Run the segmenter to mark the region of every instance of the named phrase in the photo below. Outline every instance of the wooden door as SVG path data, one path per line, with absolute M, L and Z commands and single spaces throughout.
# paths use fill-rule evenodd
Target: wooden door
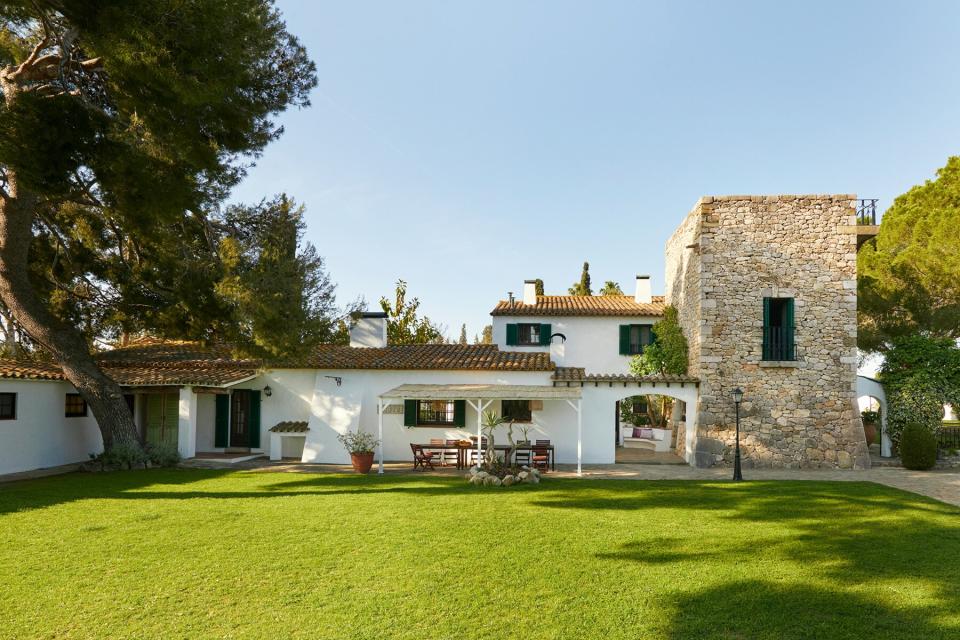
M 236 447 L 245 448 L 250 446 L 249 428 L 250 424 L 250 390 L 235 390 L 231 397 L 230 428 L 230 434 L 229 447 Z

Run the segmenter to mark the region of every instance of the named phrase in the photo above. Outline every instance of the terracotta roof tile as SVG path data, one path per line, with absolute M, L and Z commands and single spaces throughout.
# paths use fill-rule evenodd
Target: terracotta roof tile
M 496 345 L 465 345 L 428 344 L 424 345 L 398 345 L 381 348 L 356 348 L 334 345 L 323 345 L 316 350 L 312 357 L 306 359 L 302 366 L 321 369 L 381 369 L 470 370 L 552 371 L 555 367 L 546 352 L 522 352 L 500 351 Z
M 568 383 L 637 383 L 641 382 L 654 383 L 686 383 L 699 384 L 699 379 L 688 375 L 654 375 L 636 376 L 628 374 L 586 374 L 584 368 L 568 367 L 557 367 L 552 377 L 555 383 L 559 382 Z
M 554 371 L 548 353 L 500 351 L 496 345 L 456 345 L 438 344 L 389 346 L 384 348 L 355 348 L 337 345 L 321 345 L 312 353 L 300 358 L 272 361 L 249 359 L 232 359 L 230 348 L 222 345 L 205 346 L 198 343 L 152 341 L 139 343 L 98 354 L 97 359 L 106 374 L 123 386 L 181 385 L 224 386 L 252 377 L 262 368 L 423 370 Z M 56 364 L 6 359 L 0 359 L 0 378 L 63 379 L 62 373 Z
M 276 433 L 305 433 L 309 430 L 307 421 L 283 421 L 270 428 L 269 431 Z
M 663 315 L 665 300 L 663 296 L 652 296 L 652 303 L 636 303 L 634 296 L 622 295 L 596 296 L 537 296 L 536 305 L 527 305 L 517 300 L 512 307 L 509 301 L 500 301 L 490 314 L 494 316 L 625 316 L 658 317 Z

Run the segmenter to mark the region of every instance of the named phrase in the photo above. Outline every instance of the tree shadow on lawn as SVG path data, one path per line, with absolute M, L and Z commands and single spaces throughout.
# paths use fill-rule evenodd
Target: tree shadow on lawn
M 344 475 L 324 473 L 267 484 L 257 484 L 257 488 L 228 491 L 213 488 L 192 490 L 188 485 L 233 475 L 248 480 L 261 480 L 266 477 L 258 472 L 224 469 L 156 469 L 93 473 L 80 472 L 13 482 L 0 486 L 0 514 L 37 509 L 88 499 L 135 500 L 161 499 L 166 500 L 273 498 L 292 496 L 330 496 L 344 494 L 358 495 L 380 493 L 445 496 L 476 488 L 468 484 L 461 478 L 447 478 L 436 476 L 396 476 Z M 154 485 L 163 485 L 163 489 L 151 490 Z
M 960 574 L 954 566 L 960 554 L 960 509 L 910 493 L 869 483 L 766 482 L 736 485 L 692 481 L 680 486 L 657 485 L 616 498 L 584 492 L 551 491 L 548 499 L 537 501 L 543 507 L 588 510 L 663 510 L 681 523 L 674 535 L 664 536 L 662 531 L 638 529 L 637 538 L 622 545 L 618 550 L 595 553 L 601 561 L 624 561 L 655 565 L 689 561 L 721 562 L 727 566 L 743 567 L 745 572 L 760 559 L 803 566 L 812 576 L 825 578 L 837 584 L 875 584 L 923 582 L 940 601 L 953 603 L 952 610 L 960 609 Z M 729 539 L 712 538 L 704 523 L 712 518 L 739 522 Z M 819 592 L 800 593 L 800 597 L 821 602 Z M 723 595 L 744 598 L 735 591 Z
M 671 603 L 672 613 L 666 637 L 677 640 L 698 639 L 790 639 L 845 640 L 907 638 L 930 640 L 956 638 L 960 630 L 956 623 L 937 619 L 954 613 L 952 609 L 933 606 L 915 608 L 906 606 L 894 608 L 876 598 L 866 599 L 859 594 L 807 585 L 784 585 L 759 579 L 733 582 L 680 597 Z

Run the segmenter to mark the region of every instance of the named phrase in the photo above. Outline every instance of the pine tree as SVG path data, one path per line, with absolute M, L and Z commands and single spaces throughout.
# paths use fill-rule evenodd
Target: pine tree
M 544 289 L 544 283 L 542 279 L 535 279 L 535 296 L 545 296 Z
M 592 296 L 591 281 L 589 271 L 589 263 L 584 261 L 581 276 L 579 282 L 574 284 L 569 290 L 569 295 L 580 296 Z
M 0 299 L 29 338 L 49 353 L 90 406 L 107 446 L 139 446 L 139 437 L 119 386 L 101 372 L 90 353 L 93 332 L 104 317 L 118 325 L 137 323 L 169 333 L 206 334 L 229 306 L 215 294 L 218 260 L 210 239 L 210 215 L 243 176 L 246 164 L 283 131 L 272 119 L 288 106 L 307 106 L 309 90 L 316 84 L 315 69 L 270 0 L 111 2 L 38 2 L 0 3 Z
M 387 298 L 381 298 L 380 303 L 383 310 L 387 315 L 387 324 L 388 344 L 395 345 L 422 344 L 444 342 L 444 330 L 431 322 L 429 318 L 425 316 L 421 318 L 417 314 L 420 304 L 418 297 L 407 299 L 407 282 L 398 279 L 393 305 Z
M 467 332 L 465 323 L 461 326 L 461 331 L 459 341 L 459 345 L 466 345 L 470 343 L 468 343 Z

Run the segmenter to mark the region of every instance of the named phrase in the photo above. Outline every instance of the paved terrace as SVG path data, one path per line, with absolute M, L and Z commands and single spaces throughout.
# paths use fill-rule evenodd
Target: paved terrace
M 811 470 L 743 469 L 745 480 L 832 481 L 873 482 L 930 497 L 960 507 L 960 470 L 909 471 L 901 467 L 877 467 L 869 470 Z M 729 480 L 733 470 L 725 468 L 696 469 L 686 464 L 633 464 L 583 465 L 583 479 L 664 480 Z M 214 461 L 189 460 L 182 465 L 187 467 L 248 469 L 263 472 L 320 473 L 354 473 L 349 465 L 305 464 L 289 461 L 270 462 L 263 458 L 225 466 Z M 440 475 L 463 475 L 467 472 L 437 466 L 436 471 L 414 472 L 410 462 L 391 462 L 384 465 L 385 473 L 394 474 L 426 473 Z M 547 477 L 576 478 L 576 465 L 558 464 L 556 472 L 550 472 Z M 371 474 L 377 473 L 375 466 Z

